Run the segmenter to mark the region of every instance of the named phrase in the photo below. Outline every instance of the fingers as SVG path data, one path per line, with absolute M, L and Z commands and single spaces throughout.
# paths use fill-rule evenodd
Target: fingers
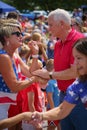
M 32 116 L 32 120 L 40 122 L 41 121 L 40 118 L 40 113 L 36 111 L 34 112 L 33 112 Z
M 28 45 L 32 52 L 32 54 L 38 54 L 39 48 L 36 41 L 30 41 L 28 44 Z

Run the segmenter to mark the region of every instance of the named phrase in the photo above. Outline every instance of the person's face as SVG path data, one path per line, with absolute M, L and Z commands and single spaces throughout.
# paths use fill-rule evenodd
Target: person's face
M 73 49 L 73 54 L 75 63 L 77 67 L 78 74 L 81 75 L 87 74 L 87 56 L 86 56 L 83 54 L 79 52 L 74 48 Z
M 71 21 L 71 26 L 78 31 L 81 32 L 81 28 L 79 24 L 77 24 L 75 18 L 72 18 Z
M 83 26 L 86 27 L 87 27 L 87 19 L 83 22 Z
M 61 28 L 60 23 L 54 21 L 52 17 L 49 17 L 48 19 L 49 31 L 54 37 L 59 37 L 61 32 Z
M 18 28 L 16 27 L 15 26 L 14 30 L 9 38 L 9 41 L 12 46 L 16 48 L 20 47 L 22 44 L 22 34 Z

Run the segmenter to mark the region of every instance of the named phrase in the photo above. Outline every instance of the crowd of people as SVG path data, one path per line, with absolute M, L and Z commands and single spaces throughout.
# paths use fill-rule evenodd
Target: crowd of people
M 87 14 L 83 14 L 78 16 L 74 13 L 72 18 L 66 10 L 62 9 L 57 9 L 50 12 L 48 17 L 40 16 L 36 21 L 32 21 L 27 18 L 23 19 L 14 12 L 10 12 L 6 18 L 0 20 L 0 129 L 8 130 L 43 130 L 44 126 L 44 120 L 48 120 L 48 130 L 55 130 L 56 127 L 59 130 L 87 130 L 87 125 L 86 121 L 87 119 L 87 90 L 86 86 L 87 78 L 87 72 L 86 68 L 87 64 L 87 37 L 86 39 L 87 33 L 87 28 L 86 24 L 87 20 Z

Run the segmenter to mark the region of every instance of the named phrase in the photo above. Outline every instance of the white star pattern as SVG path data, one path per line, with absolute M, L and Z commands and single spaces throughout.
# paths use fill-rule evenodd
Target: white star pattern
M 53 84 L 56 86 L 54 87 L 57 87 L 57 83 Z
M 83 103 L 87 102 L 87 95 L 82 98 L 81 99 Z
M 75 95 L 73 91 L 69 91 L 69 93 L 71 96 L 72 97 Z
M 75 100 L 77 101 L 79 97 L 76 97 Z
M 78 90 L 81 92 L 83 92 L 83 89 Z

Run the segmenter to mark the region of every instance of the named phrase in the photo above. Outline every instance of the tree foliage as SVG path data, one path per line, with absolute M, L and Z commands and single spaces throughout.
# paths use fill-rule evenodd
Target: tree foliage
M 38 8 L 42 10 L 49 10 L 49 11 L 53 10 L 57 8 L 62 8 L 68 10 L 73 10 L 74 8 L 78 8 L 82 5 L 86 5 L 85 4 L 87 5 L 87 0 L 78 0 L 80 1 L 76 0 L 1 0 L 9 4 L 15 6 L 19 11 L 20 9 L 20 11 L 24 9 L 28 10 L 32 10 L 31 11 L 35 9 L 36 8 Z

